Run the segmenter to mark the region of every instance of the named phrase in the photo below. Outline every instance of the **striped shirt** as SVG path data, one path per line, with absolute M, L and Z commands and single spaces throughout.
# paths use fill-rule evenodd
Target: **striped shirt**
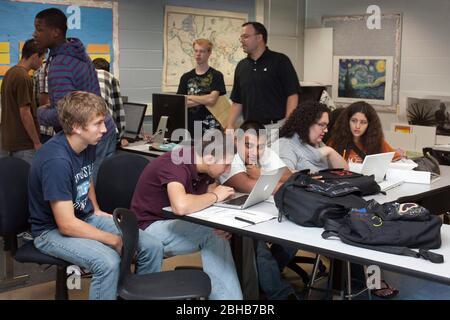
M 125 127 L 125 114 L 123 106 L 122 97 L 121 97 L 119 80 L 115 78 L 112 74 L 104 70 L 97 69 L 97 75 L 99 83 L 101 95 L 105 101 L 109 112 L 113 119 L 120 134 L 121 134 Z

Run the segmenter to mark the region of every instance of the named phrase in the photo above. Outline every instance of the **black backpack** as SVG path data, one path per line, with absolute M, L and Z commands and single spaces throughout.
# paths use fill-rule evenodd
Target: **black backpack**
M 275 203 L 279 211 L 279 215 L 278 220 L 281 221 L 283 215 L 295 223 L 307 227 L 323 227 L 325 220 L 340 218 L 347 214 L 350 209 L 363 207 L 367 204 L 363 198 L 359 196 L 360 190 L 346 182 L 330 183 L 322 182 L 312 178 L 307 174 L 303 172 L 297 172 L 290 177 L 279 189 L 274 196 Z
M 362 196 L 373 195 L 381 192 L 381 190 L 373 175 L 368 176 L 358 173 L 343 169 L 326 169 L 318 172 L 317 175 L 322 176 L 322 180 L 332 183 L 335 182 L 347 182 L 352 185 L 357 187 L 360 191 Z
M 322 237 L 326 239 L 335 236 L 341 239 L 342 242 L 352 245 L 365 248 L 389 253 L 414 257 L 419 258 L 421 257 L 434 263 L 443 263 L 443 256 L 435 253 L 429 252 L 428 249 L 438 249 L 441 245 L 441 240 L 440 231 L 442 222 L 439 217 L 431 215 L 428 210 L 414 203 L 388 203 L 381 205 L 371 199 L 365 208 L 351 210 L 348 214 L 339 219 L 328 219 L 325 223 Z M 417 252 L 410 249 L 410 248 L 420 249 Z

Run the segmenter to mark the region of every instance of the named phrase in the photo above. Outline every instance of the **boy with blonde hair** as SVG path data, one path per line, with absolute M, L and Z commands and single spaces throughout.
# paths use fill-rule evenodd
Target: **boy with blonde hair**
M 89 270 L 93 274 L 89 295 L 89 299 L 116 299 L 122 246 L 122 240 L 110 214 L 103 212 L 97 202 L 92 180 L 95 158 L 95 147 L 106 131 L 105 123 L 106 107 L 104 100 L 95 94 L 85 92 L 75 91 L 60 100 L 57 107 L 60 124 L 63 130 L 50 139 L 36 154 L 31 167 L 28 186 L 31 229 L 36 248 L 44 253 L 64 260 Z M 160 272 L 163 255 L 162 243 L 149 235 L 140 231 L 136 266 L 138 273 Z

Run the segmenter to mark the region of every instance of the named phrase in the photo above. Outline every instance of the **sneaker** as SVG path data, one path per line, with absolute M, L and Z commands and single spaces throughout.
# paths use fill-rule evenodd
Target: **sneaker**
M 24 232 L 22 233 L 17 235 L 17 236 L 22 238 L 25 241 L 33 241 L 34 239 L 32 235 L 28 232 Z

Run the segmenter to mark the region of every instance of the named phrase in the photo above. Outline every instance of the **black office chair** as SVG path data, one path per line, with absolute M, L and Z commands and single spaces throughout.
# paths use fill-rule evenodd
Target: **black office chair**
M 142 300 L 168 300 L 191 299 L 206 299 L 210 295 L 211 289 L 211 284 L 209 276 L 205 272 L 198 270 L 177 270 L 146 274 L 133 274 L 131 271 L 131 265 L 137 246 L 139 234 L 137 220 L 134 213 L 127 209 L 123 208 L 116 208 L 113 213 L 114 222 L 115 222 L 122 235 L 123 245 L 120 269 L 120 274 L 118 288 L 118 296 L 123 299 Z
M 316 102 L 319 101 L 322 95 L 323 91 L 327 91 L 325 86 L 301 86 L 299 92 L 299 104 L 300 104 L 307 101 L 312 101 Z
M 310 275 L 298 264 L 310 264 L 314 266 L 317 261 L 318 265 L 318 270 L 315 276 L 316 280 L 323 277 L 328 275 L 326 271 L 326 267 L 320 258 L 320 255 L 316 255 L 316 257 L 295 256 L 292 260 L 289 261 L 287 267 L 293 271 L 298 275 L 299 275 L 305 285 L 307 285 L 311 280 Z
M 149 162 L 149 160 L 141 156 L 129 153 L 119 154 L 104 160 L 99 169 L 97 178 L 97 182 L 95 187 L 97 200 L 101 209 L 106 212 L 111 213 L 117 208 L 130 208 L 132 197 L 137 183 L 141 173 Z
M 68 295 L 66 283 L 67 277 L 66 272 L 66 268 L 70 263 L 42 253 L 36 249 L 32 241 L 29 241 L 20 247 L 18 247 L 17 235 L 28 230 L 29 226 L 28 195 L 27 191 L 28 177 L 30 167 L 28 163 L 20 159 L 12 157 L 0 158 L 0 236 L 3 237 L 6 256 L 12 264 L 12 258 L 21 263 L 36 263 L 42 265 L 55 265 L 57 268 L 55 300 L 64 300 L 68 299 Z

